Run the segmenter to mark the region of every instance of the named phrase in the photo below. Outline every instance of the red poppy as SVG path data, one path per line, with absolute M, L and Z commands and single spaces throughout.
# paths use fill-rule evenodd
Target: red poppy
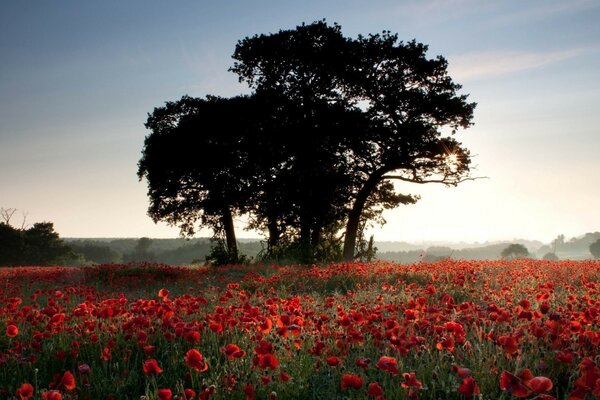
M 553 387 L 553 381 L 546 377 L 538 376 L 540 377 L 535 377 L 530 380 L 529 379 L 528 385 L 534 392 L 539 393 L 546 392 L 550 391 Z
M 194 349 L 189 349 L 186 354 L 186 362 L 189 367 L 199 372 L 204 372 L 208 370 L 208 365 L 205 361 L 202 355 L 198 350 Z
M 154 359 L 150 359 L 145 361 L 143 365 L 143 369 L 144 373 L 148 375 L 151 374 L 159 374 L 163 372 L 163 371 L 159 366 L 156 360 Z
M 32 385 L 28 383 L 23 383 L 20 388 L 16 390 L 16 395 L 19 396 L 20 400 L 28 400 L 32 397 L 34 393 L 34 389 Z
M 169 389 L 158 389 L 158 396 L 159 400 L 171 400 L 172 396 L 172 391 Z
M 504 370 L 501 375 L 500 382 L 500 389 L 502 390 L 509 391 L 513 396 L 522 398 L 528 396 L 532 393 L 530 389 L 524 385 L 520 378 Z
M 87 364 L 80 364 L 78 367 L 78 369 L 79 373 L 85 375 L 90 373 L 91 369 L 91 367 Z
M 195 398 L 196 394 L 194 390 L 190 389 L 185 389 L 184 392 L 184 399 L 187 400 L 192 400 Z
M 381 398 L 383 395 L 383 390 L 379 384 L 378 382 L 373 382 L 369 384 L 367 392 L 367 396 L 370 397 Z
M 19 332 L 19 330 L 17 326 L 11 324 L 6 327 L 6 336 L 12 338 L 17 336 Z
M 397 365 L 397 361 L 395 358 L 386 356 L 382 356 L 378 361 L 376 364 L 376 367 L 384 371 L 387 371 L 393 375 L 397 375 L 398 373 Z
M 335 356 L 331 356 L 327 358 L 326 361 L 328 365 L 333 367 L 337 366 L 341 363 L 341 359 Z
M 417 378 L 416 380 L 416 375 L 413 371 L 409 373 L 403 373 L 402 376 L 404 378 L 404 382 L 401 383 L 401 386 L 405 388 L 414 388 L 421 389 L 423 385 L 422 384 Z
M 356 365 L 357 366 L 363 369 L 364 369 L 368 368 L 371 361 L 370 359 L 361 357 L 357 359 L 355 363 Z
M 253 386 L 251 385 L 253 384 L 245 384 L 244 387 L 244 392 L 246 396 L 246 400 L 254 400 L 255 395 L 255 391 Z
M 43 392 L 42 394 L 42 398 L 45 400 L 62 400 L 62 396 L 60 392 L 56 390 L 50 390 L 52 391 Z
M 277 358 L 272 354 L 260 354 L 258 360 L 258 366 L 262 369 L 270 368 L 273 370 L 279 367 L 279 362 Z
M 242 350 L 235 344 L 229 344 L 220 350 L 228 357 L 230 361 L 235 359 L 236 358 L 240 358 L 246 355 L 246 352 Z
M 458 392 L 462 395 L 467 398 L 471 398 L 475 395 L 480 394 L 480 389 L 473 378 L 471 377 L 466 377 L 462 382 L 460 386 L 459 387 Z
M 164 299 L 168 297 L 169 293 L 170 293 L 169 290 L 163 288 L 158 291 L 158 295 L 159 297 Z
M 360 389 L 362 387 L 363 381 L 361 377 L 357 375 L 347 373 L 342 376 L 341 385 L 341 389 L 350 388 L 356 389 Z
M 76 388 L 76 384 L 74 375 L 69 371 L 66 371 L 63 375 L 61 380 L 60 382 L 60 386 L 64 387 L 65 389 L 70 391 L 75 389 Z
M 452 365 L 452 370 L 457 373 L 457 375 L 461 378 L 465 378 L 471 374 L 471 370 L 467 368 L 461 367 L 455 364 Z

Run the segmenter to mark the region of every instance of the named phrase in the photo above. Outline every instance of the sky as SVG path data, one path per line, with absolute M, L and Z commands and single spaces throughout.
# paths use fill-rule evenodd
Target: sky
M 474 154 L 475 176 L 487 177 L 455 186 L 397 184 L 399 192 L 421 195 L 419 203 L 384 212 L 386 224 L 373 230 L 376 240 L 478 242 L 524 238 L 548 242 L 561 233 L 568 238 L 600 230 L 600 39 L 600 4 L 597 0 L 491 1 L 480 0 L 262 1 L 60 1 L 44 2 L 24 1 L 0 1 L 0 207 L 19 209 L 13 220 L 18 226 L 24 212 L 28 223 L 51 221 L 61 237 L 177 237 L 180 230 L 162 223 L 155 224 L 147 215 L 146 181 L 139 181 L 136 174 L 145 135 L 144 121 L 154 108 L 187 95 L 201 97 L 208 94 L 230 96 L 250 92 L 229 70 L 236 41 L 255 34 L 270 33 L 323 19 L 341 24 L 344 35 L 352 37 L 390 30 L 406 41 L 414 39 L 429 46 L 428 57 L 443 56 L 448 60 L 450 75 L 477 104 L 473 126 L 455 135 Z M 257 237 L 257 233 L 242 231 L 243 221 L 239 220 L 238 237 Z

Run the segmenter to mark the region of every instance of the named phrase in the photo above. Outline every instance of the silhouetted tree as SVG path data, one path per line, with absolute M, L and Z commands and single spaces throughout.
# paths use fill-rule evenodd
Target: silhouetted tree
M 40 266 L 61 264 L 74 257 L 72 249 L 63 242 L 55 231 L 52 222 L 43 222 L 41 223 L 35 223 L 31 228 L 25 229 L 17 229 L 5 223 L 0 223 L 0 265 L 8 265 L 12 266 L 25 265 L 31 265 Z
M 390 179 L 416 183 L 441 183 L 447 185 L 455 185 L 468 178 L 470 159 L 469 151 L 453 138 L 442 134 L 442 127 L 452 132 L 470 126 L 475 104 L 467 102 L 467 96 L 456 94 L 460 87 L 447 75 L 447 61 L 441 57 L 429 60 L 425 55 L 427 47 L 414 41 L 406 43 L 399 42 L 397 36 L 388 32 L 355 39 L 344 38 L 339 25 L 329 26 L 323 21 L 268 35 L 258 35 L 239 41 L 233 56 L 236 61 L 232 70 L 257 93 L 289 99 L 304 118 L 299 122 L 303 133 L 314 132 L 313 138 L 328 133 L 319 131 L 313 118 L 315 109 L 322 103 L 333 104 L 348 110 L 361 110 L 367 122 L 352 132 L 348 132 L 343 141 L 323 142 L 330 145 L 326 150 L 330 158 L 329 165 L 343 166 L 350 195 L 346 200 L 344 258 L 348 260 L 353 259 L 363 214 L 372 195 L 384 189 L 390 206 L 415 202 L 416 198 L 410 195 L 393 198 L 393 186 L 381 186 Z M 299 148 L 298 159 L 311 156 L 310 150 L 321 143 L 306 142 L 306 154 Z M 301 242 L 307 241 L 305 231 L 312 232 L 308 226 L 300 231 Z M 305 209 L 300 208 L 299 215 L 309 211 L 313 204 L 307 201 Z M 318 172 L 308 176 L 313 182 L 320 177 Z
M 554 261 L 559 260 L 558 256 L 553 252 L 549 252 L 543 255 L 543 260 L 549 260 Z
M 510 244 L 509 246 L 502 250 L 501 255 L 501 257 L 506 258 L 512 259 L 517 258 L 524 258 L 529 256 L 529 253 L 526 247 L 521 244 Z
M 244 96 L 226 99 L 211 96 L 204 99 L 185 97 L 176 102 L 167 102 L 164 107 L 157 108 L 149 116 L 145 126 L 152 131 L 146 138 L 138 170 L 138 177 L 147 179 L 150 204 L 148 212 L 155 222 L 163 220 L 172 225 L 180 227 L 182 235 L 189 236 L 194 234 L 197 222 L 212 229 L 216 237 L 224 237 L 231 260 L 235 262 L 238 256 L 233 216 L 238 213 L 242 202 L 244 168 L 248 167 L 241 152 L 240 142 L 245 124 L 249 121 L 251 111 L 246 106 L 250 101 Z
M 600 239 L 599 239 L 594 242 L 590 244 L 589 249 L 590 253 L 594 256 L 593 257 L 597 259 L 600 258 Z

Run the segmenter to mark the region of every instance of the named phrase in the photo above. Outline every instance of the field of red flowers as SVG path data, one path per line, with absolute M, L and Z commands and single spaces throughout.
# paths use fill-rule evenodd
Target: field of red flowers
M 108 265 L 73 268 L 17 268 L 0 270 L 0 398 L 17 399 L 342 399 L 589 399 L 600 398 L 600 262 L 515 260 L 486 262 L 456 261 L 402 265 L 388 263 L 331 265 L 323 267 L 232 266 L 218 269 L 153 265 Z

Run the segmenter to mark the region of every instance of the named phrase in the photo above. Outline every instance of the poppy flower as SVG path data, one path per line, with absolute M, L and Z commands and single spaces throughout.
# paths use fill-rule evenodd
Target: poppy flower
M 458 392 L 462 395 L 467 398 L 471 398 L 475 395 L 480 394 L 480 389 L 475 381 L 472 377 L 467 377 L 465 378 L 464 378 L 460 386 L 459 387 Z
M 49 390 L 51 391 L 43 392 L 42 394 L 42 398 L 45 400 L 62 400 L 62 396 L 60 392 L 56 390 Z
M 342 376 L 341 385 L 341 389 L 350 388 L 356 389 L 360 389 L 362 387 L 363 381 L 361 377 L 357 375 L 347 373 Z
M 78 369 L 79 373 L 85 375 L 90 373 L 91 369 L 91 367 L 87 364 L 80 364 L 78 367 Z
M 512 395 L 516 397 L 523 398 L 529 396 L 532 392 L 528 387 L 524 385 L 520 378 L 504 370 L 501 375 L 500 382 L 500 389 L 505 391 L 509 391 Z
M 383 390 L 379 384 L 378 382 L 373 382 L 369 384 L 367 392 L 367 396 L 370 397 L 381 398 L 383 395 Z
M 378 361 L 376 364 L 376 367 L 384 371 L 386 371 L 392 374 L 393 375 L 397 375 L 398 373 L 397 365 L 397 361 L 395 358 L 386 356 L 382 356 Z
M 144 373 L 148 375 L 151 374 L 159 374 L 163 372 L 163 371 L 159 366 L 156 360 L 154 359 L 150 359 L 145 361 L 143 365 L 143 369 Z
M 357 366 L 363 369 L 364 369 L 368 368 L 371 361 L 370 359 L 361 357 L 357 359 L 355 363 L 356 365 Z
M 6 327 L 6 336 L 13 338 L 17 336 L 19 332 L 19 330 L 17 326 L 11 324 Z
M 534 392 L 539 393 L 546 392 L 550 391 L 553 387 L 553 381 L 546 377 L 539 376 L 533 378 L 529 380 L 528 385 Z
M 65 389 L 70 391 L 75 389 L 76 388 L 76 384 L 74 375 L 69 371 L 66 371 L 63 375 L 61 380 L 60 382 L 60 386 L 64 387 Z
M 190 389 L 184 389 L 184 396 L 185 400 L 192 400 L 195 398 L 196 394 L 194 390 Z
M 220 350 L 229 358 L 230 362 L 236 358 L 240 358 L 246 355 L 246 352 L 242 350 L 235 344 L 229 344 Z
M 327 364 L 332 367 L 338 366 L 341 363 L 341 359 L 335 356 L 331 356 L 326 359 Z
M 20 388 L 16 390 L 16 395 L 19 396 L 20 400 L 28 400 L 33 396 L 34 390 L 33 386 L 31 384 L 27 383 L 23 383 Z
M 457 375 L 461 378 L 465 378 L 471 374 L 471 370 L 467 368 L 461 367 L 455 364 L 452 365 L 452 370 L 457 373 Z
M 204 372 L 208 370 L 208 365 L 205 361 L 202 355 L 198 350 L 194 349 L 189 349 L 186 354 L 186 362 L 189 367 L 199 372 Z
M 244 387 L 244 392 L 246 396 L 246 400 L 254 400 L 255 395 L 255 391 L 253 386 L 251 385 L 253 384 L 245 384 Z
M 258 366 L 262 369 L 270 368 L 273 370 L 279 367 L 279 362 L 276 357 L 272 354 L 260 354 L 258 360 Z
M 163 299 L 167 298 L 170 292 L 169 291 L 169 290 L 163 288 L 158 291 L 158 297 L 163 298 Z
M 172 396 L 172 391 L 169 389 L 158 389 L 158 396 L 159 400 L 171 400 Z
M 400 383 L 403 388 L 414 388 L 421 389 L 423 385 L 422 386 L 422 382 L 417 379 L 416 380 L 416 375 L 413 371 L 409 373 L 403 373 L 402 376 L 404 378 L 404 382 Z

